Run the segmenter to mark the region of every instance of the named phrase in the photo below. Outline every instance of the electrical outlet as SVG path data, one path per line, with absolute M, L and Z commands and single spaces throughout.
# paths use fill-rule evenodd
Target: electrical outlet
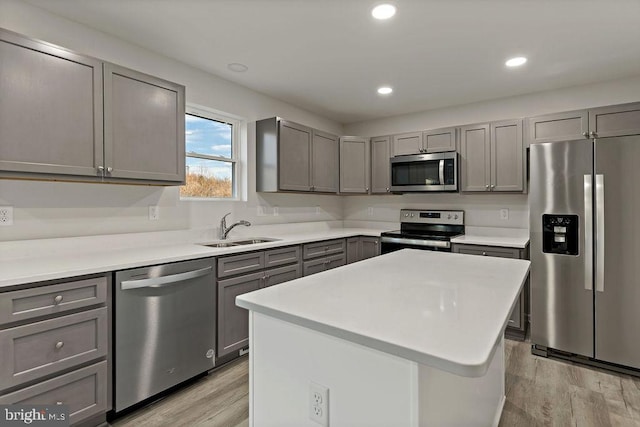
M 320 215 L 321 214 L 321 210 L 320 206 L 316 206 L 315 209 L 315 213 L 316 215 Z
M 367 210 L 367 215 L 369 216 L 373 216 L 374 212 L 374 208 L 372 207 L 368 207 Z
M 509 218 L 509 209 L 505 208 L 504 208 L 500 210 L 500 219 L 503 220 L 508 220 Z
M 313 421 L 325 427 L 329 427 L 329 389 L 326 387 L 310 381 L 309 394 L 309 418 Z
M 155 206 L 151 205 L 149 207 L 149 220 L 157 220 L 161 217 L 160 216 L 159 206 Z
M 258 205 L 257 208 L 257 216 L 264 216 L 266 215 L 266 211 L 264 206 Z
M 13 207 L 11 206 L 0 206 L 0 226 L 9 226 L 13 225 Z
M 276 206 L 274 206 L 273 209 L 273 216 L 279 216 L 279 208 Z

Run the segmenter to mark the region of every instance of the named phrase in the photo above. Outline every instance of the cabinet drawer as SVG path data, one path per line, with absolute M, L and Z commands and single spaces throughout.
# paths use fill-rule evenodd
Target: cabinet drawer
M 245 253 L 237 255 L 224 257 L 218 259 L 218 267 L 217 269 L 219 278 L 226 277 L 238 274 L 248 273 L 259 270 L 264 268 L 265 257 L 264 256 L 264 252 L 255 252 L 251 253 Z
M 88 306 L 106 303 L 108 281 L 106 276 L 93 278 L 69 282 L 3 293 L 0 294 L 0 325 L 29 319 L 45 315 L 50 315 Z
M 300 263 L 292 265 L 266 270 L 265 273 L 263 285 L 265 287 L 271 286 L 293 280 L 298 278 L 302 276 L 302 273 Z
M 330 269 L 345 265 L 346 263 L 346 253 L 335 255 L 309 261 L 305 261 L 303 264 L 303 276 L 306 276 L 314 274 Z
M 28 405 L 53 405 L 60 404 L 67 405 L 69 409 L 70 422 L 75 423 L 104 412 L 108 409 L 107 390 L 107 362 L 104 361 L 54 378 L 0 397 L 0 404 L 5 405 L 15 404 Z
M 0 367 L 0 388 L 4 389 L 54 373 L 60 370 L 70 368 L 78 364 L 90 361 L 106 355 L 108 338 L 107 308 L 101 308 L 17 327 L 0 331 L 0 352 L 2 363 Z
M 278 266 L 295 263 L 298 263 L 300 259 L 300 246 L 294 246 L 292 247 L 288 247 L 265 251 L 265 268 L 275 267 Z
M 476 246 L 464 245 L 460 245 L 455 247 L 455 252 L 465 254 L 487 256 L 496 257 L 511 258 L 520 259 L 520 250 L 515 248 L 497 247 Z
M 303 246 L 303 255 L 304 259 L 308 259 L 318 257 L 336 254 L 345 251 L 345 239 L 337 239 L 335 240 L 331 240 L 307 244 Z

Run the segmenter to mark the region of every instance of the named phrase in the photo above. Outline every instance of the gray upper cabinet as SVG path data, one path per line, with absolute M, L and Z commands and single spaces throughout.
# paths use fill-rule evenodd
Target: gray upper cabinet
M 6 177 L 117 182 L 138 182 L 174 185 L 183 183 L 185 178 L 184 161 L 184 87 L 38 41 L 32 40 L 8 31 L 0 30 L 0 154 L 0 175 Z
M 339 189 L 339 137 L 320 131 L 314 130 L 312 141 L 312 164 L 311 168 L 312 174 L 312 191 L 316 192 L 337 193 Z
M 0 171 L 4 172 L 67 175 L 100 176 L 98 166 L 103 165 L 102 88 L 102 62 L 41 42 L 34 41 L 4 30 L 0 30 Z
M 492 123 L 490 127 L 491 139 L 490 149 L 491 153 L 490 186 L 491 191 L 521 192 L 524 188 L 524 154 L 522 124 L 522 120 L 511 120 Z
M 391 137 L 386 136 L 371 138 L 370 144 L 371 148 L 371 194 L 390 193 L 390 168 L 391 146 Z
M 339 185 L 339 145 L 337 136 L 279 118 L 275 117 L 256 121 L 256 191 L 261 192 L 294 191 L 305 192 L 313 191 L 318 192 L 337 193 Z
M 535 117 L 527 119 L 527 144 L 533 143 L 554 142 L 582 139 L 586 137 L 588 130 L 588 112 L 585 110 L 576 111 L 553 114 Z
M 423 151 L 429 153 L 435 152 L 456 151 L 456 130 L 455 126 L 450 128 L 436 129 L 423 132 L 422 138 L 423 144 Z
M 422 141 L 422 132 L 413 132 L 409 133 L 405 133 L 393 136 L 393 140 L 392 153 L 393 156 L 413 154 L 417 154 L 422 152 L 423 148 Z
M 598 138 L 634 135 L 640 134 L 640 103 L 606 107 L 589 110 L 589 131 L 594 133 Z
M 185 178 L 185 133 L 184 128 L 185 112 L 184 87 L 161 79 L 105 62 L 104 67 L 104 135 L 106 176 L 110 178 L 124 178 L 183 183 Z
M 340 137 L 340 193 L 356 193 L 367 194 L 370 190 L 370 152 L 369 139 L 361 137 Z
M 524 188 L 524 152 L 522 132 L 522 120 L 516 119 L 486 124 L 465 126 L 461 128 L 460 150 L 461 172 L 461 191 L 470 192 L 502 191 L 507 192 L 522 192 Z
M 289 121 L 281 120 L 279 123 L 279 166 L 278 170 L 279 174 L 279 189 L 297 191 L 311 191 L 311 178 L 310 171 L 311 157 L 312 153 L 311 149 L 313 133 L 312 129 Z
M 460 163 L 461 183 L 460 190 L 469 192 L 490 191 L 490 126 L 486 124 L 460 127 Z

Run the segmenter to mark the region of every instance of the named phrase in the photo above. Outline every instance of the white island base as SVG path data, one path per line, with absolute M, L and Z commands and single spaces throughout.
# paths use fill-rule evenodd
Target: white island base
M 501 337 L 496 344 L 487 372 L 482 377 L 464 377 L 367 347 L 263 314 L 250 311 L 250 426 L 296 427 L 321 425 L 310 419 L 310 383 L 317 383 L 329 389 L 329 427 L 349 427 L 368 426 L 393 427 L 436 426 L 485 427 L 498 425 L 504 402 L 504 341 Z

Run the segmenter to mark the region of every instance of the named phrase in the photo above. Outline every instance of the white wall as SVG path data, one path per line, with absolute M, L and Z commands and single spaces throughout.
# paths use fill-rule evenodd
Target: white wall
M 224 212 L 234 212 L 232 219 L 244 218 L 256 223 L 290 222 L 340 220 L 342 215 L 342 202 L 338 196 L 256 194 L 255 189 L 255 173 L 253 167 L 247 167 L 246 195 L 247 201 L 229 202 L 197 201 L 180 201 L 177 186 L 168 188 L 143 186 L 0 180 L 0 205 L 14 206 L 14 226 L 0 228 L 0 241 L 9 240 L 193 228 L 215 226 Z M 187 103 L 196 104 L 244 118 L 247 122 L 247 150 L 241 154 L 250 166 L 254 164 L 255 152 L 254 121 L 276 115 L 337 134 L 343 134 L 342 125 L 191 67 L 17 0 L 1 0 L 0 5 L 0 27 L 66 47 L 70 49 L 185 85 Z M 148 205 L 160 205 L 160 221 L 148 221 Z M 279 206 L 280 216 L 257 216 L 257 205 L 265 205 L 267 213 L 273 213 L 273 206 Z
M 350 135 L 374 136 L 483 122 L 497 120 L 531 116 L 601 106 L 640 101 L 640 76 L 602 83 L 568 88 L 482 102 L 400 116 L 345 125 L 345 132 Z M 466 224 L 470 226 L 485 226 L 519 228 L 528 228 L 528 204 L 526 195 L 488 194 L 469 195 L 465 194 L 417 194 L 415 195 L 364 197 L 349 197 L 344 199 L 344 219 L 358 221 L 398 221 L 398 212 L 400 208 L 464 209 L 466 213 Z M 500 208 L 509 208 L 509 220 L 501 220 L 499 214 Z

